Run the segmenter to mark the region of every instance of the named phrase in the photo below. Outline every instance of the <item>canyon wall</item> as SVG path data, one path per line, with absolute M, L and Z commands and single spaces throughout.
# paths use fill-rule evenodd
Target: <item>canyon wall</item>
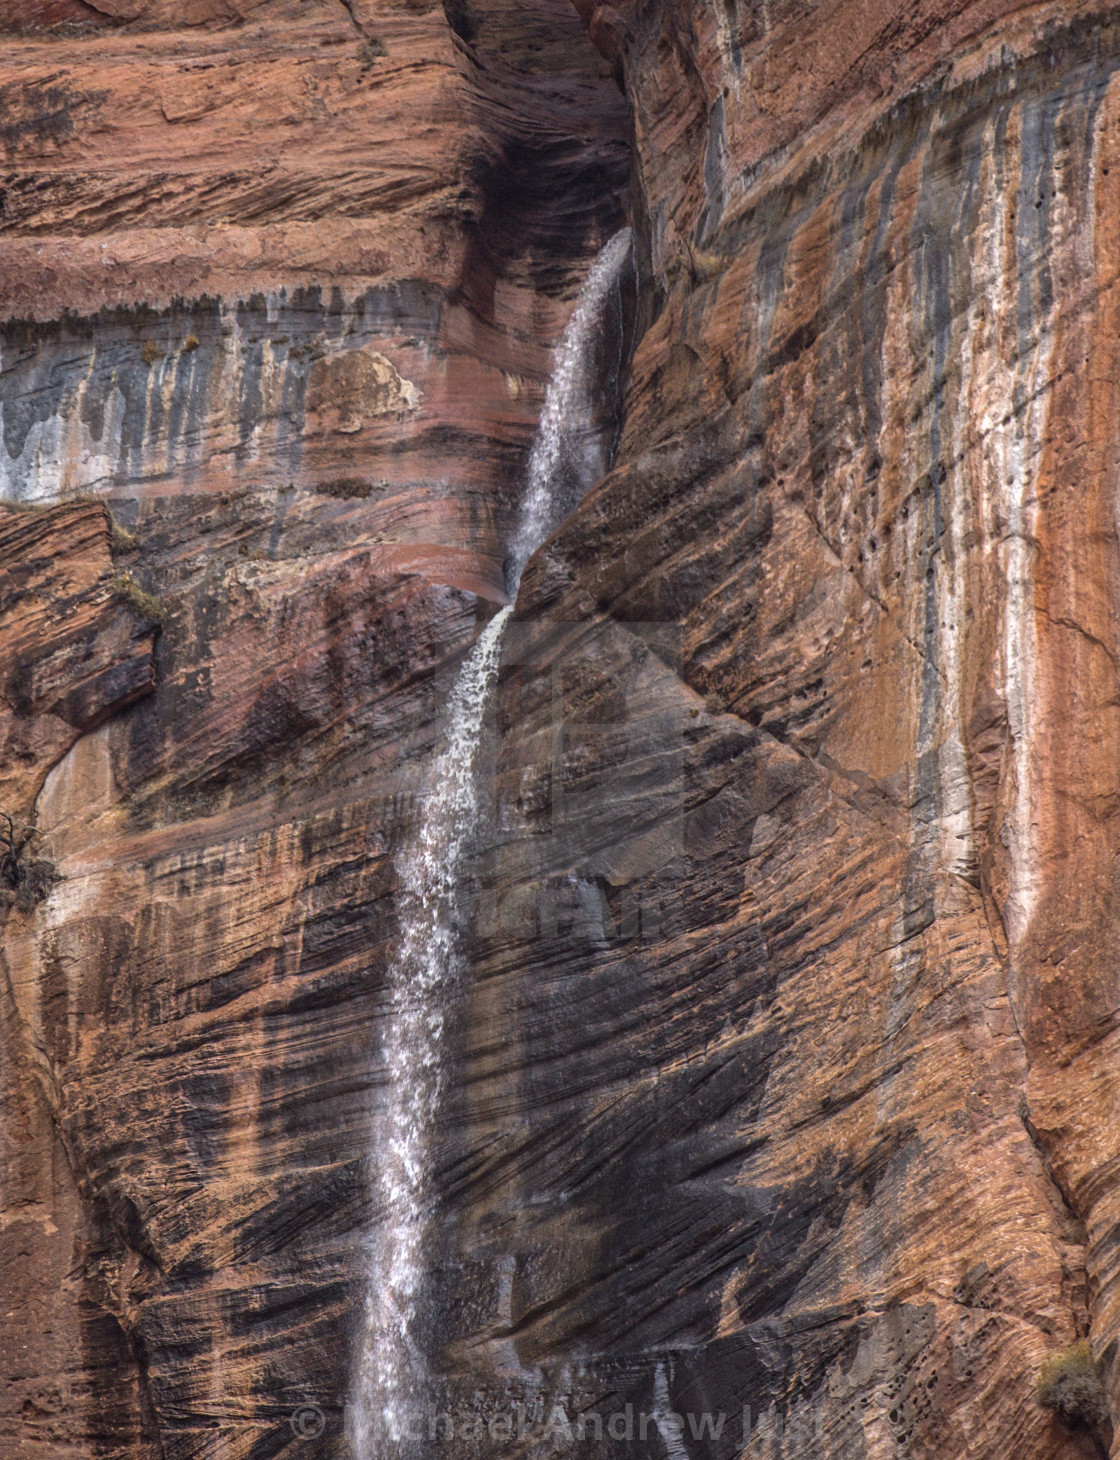
M 382 1079 L 377 1045 L 395 917 L 393 856 L 407 841 L 454 665 L 503 593 L 503 563 L 550 351 L 593 252 L 630 209 L 638 264 L 603 338 L 604 423 L 623 382 L 614 466 L 530 563 L 518 592 L 483 769 L 491 823 L 464 885 L 469 973 L 446 1036 L 448 1093 L 435 1161 L 441 1209 L 430 1261 L 432 1400 L 457 1428 L 420 1453 L 799 1459 L 1120 1455 L 1107 1423 L 1072 1429 L 1037 1401 L 1040 1364 L 1087 1334 L 1119 1414 L 1117 910 L 1120 16 L 1099 4 L 694 0 L 379 4 L 27 4 L 3 44 L 3 430 L 5 638 L 5 794 L 59 880 L 6 914 L 3 948 L 5 1436 L 17 1457 L 344 1455 Z M 591 1423 L 629 1406 L 663 1423 L 622 1435 Z M 726 1414 L 718 1437 L 668 1417 Z M 67 629 L 26 605 L 63 598 Z M 494 1419 L 528 1415 L 520 1440 Z
M 510 681 L 499 783 L 511 833 L 495 868 L 498 907 L 573 878 L 572 848 L 525 786 L 603 784 L 586 805 L 574 875 L 604 914 L 550 941 L 543 917 L 478 941 L 476 988 L 522 1031 L 517 1062 L 488 1042 L 486 1020 L 467 1049 L 480 1167 L 465 1223 L 484 1251 L 518 1250 L 508 1326 L 492 1335 L 496 1381 L 515 1359 L 586 1408 L 608 1391 L 681 1414 L 753 1406 L 766 1422 L 688 1453 L 873 1456 L 1097 1453 L 1109 1433 L 1072 1433 L 1037 1403 L 1036 1376 L 1045 1358 L 1085 1331 L 1111 1374 L 1116 1333 L 1115 865 L 1117 586 L 1115 500 L 1117 27 L 1110 17 L 1017 8 L 673 6 L 596 7 L 590 31 L 623 74 L 635 121 L 635 212 L 644 239 L 648 324 L 637 346 L 616 468 L 529 567 L 517 609 L 530 643 Z M 572 684 L 573 742 L 547 761 L 548 680 Z M 622 918 L 630 906 L 670 908 L 654 935 Z
M 303 1399 L 324 1406 L 333 1445 L 350 1380 L 350 1324 L 361 1294 L 386 940 L 395 932 L 390 856 L 406 832 L 449 675 L 504 589 L 504 557 L 555 341 L 593 254 L 624 218 L 629 168 L 626 101 L 566 0 L 461 8 L 412 3 L 141 4 L 17 4 L 0 21 L 0 152 L 3 156 L 0 412 L 5 637 L 2 810 L 38 828 L 25 857 L 52 863 L 60 879 L 41 903 L 8 909 L 3 941 L 3 1374 L 0 1451 L 14 1457 L 270 1455 L 301 1445 L 288 1420 Z M 78 704 L 96 666 L 128 682 Z

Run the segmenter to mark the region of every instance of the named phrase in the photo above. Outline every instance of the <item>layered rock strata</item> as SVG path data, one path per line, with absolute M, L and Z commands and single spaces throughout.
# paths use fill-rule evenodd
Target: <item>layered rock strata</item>
M 143 1424 L 139 1366 L 113 1311 L 113 1293 L 98 1277 L 105 1264 L 126 1257 L 104 1202 L 95 1192 L 79 1193 L 72 1162 L 57 1125 L 61 1094 L 56 1075 L 80 1016 L 67 1008 L 65 973 L 58 964 L 28 986 L 22 978 L 46 895 L 59 896 L 51 838 L 30 833 L 38 797 L 47 776 L 78 744 L 155 687 L 154 624 L 149 605 L 114 561 L 113 547 L 124 545 L 103 503 L 86 501 L 54 508 L 16 510 L 0 505 L 0 806 L 5 854 L 0 866 L 0 918 L 4 921 L 4 981 L 0 1002 L 3 1216 L 0 1271 L 5 1316 L 0 1328 L 0 1363 L 4 1376 L 4 1424 L 14 1453 L 45 1453 L 35 1437 L 74 1433 L 73 1406 L 89 1405 L 124 1445 L 138 1438 Z M 88 1283 L 76 1278 L 75 1259 L 85 1267 Z
M 667 1454 L 775 1456 L 1102 1454 L 1111 1431 L 1070 1430 L 1037 1402 L 1039 1364 L 1085 1331 L 1115 1392 L 1115 840 L 1117 620 L 1115 150 L 1120 36 L 1113 19 L 1054 9 L 793 7 L 598 6 L 590 30 L 623 73 L 633 110 L 649 292 L 616 467 L 529 568 L 517 610 L 528 642 L 507 681 L 498 801 L 509 835 L 487 869 L 497 914 L 475 945 L 478 1010 L 465 1043 L 463 1244 L 498 1273 L 490 1327 L 464 1322 L 461 1362 L 486 1338 L 495 1392 L 528 1387 L 604 1416 L 628 1399 L 650 1413 L 731 1415 L 720 1442 L 669 1429 Z M 487 1037 L 499 1009 L 518 1039 L 516 1057 Z M 558 700 L 570 705 L 571 737 L 553 736 Z M 743 1402 L 764 1416 L 747 1437 L 738 1421 Z
M 7 575 L 53 597 L 53 617 L 13 610 L 19 658 L 5 658 L 3 726 L 11 756 L 31 745 L 37 774 L 20 764 L 18 816 L 33 819 L 60 878 L 44 902 L 8 911 L 3 946 L 5 1081 L 3 1453 L 19 1457 L 270 1455 L 304 1444 L 289 1419 L 304 1399 L 324 1407 L 334 1454 L 349 1381 L 349 1323 L 362 1290 L 385 942 L 395 931 L 389 854 L 407 831 L 448 679 L 480 623 L 504 597 L 504 555 L 554 341 L 591 257 L 622 219 L 629 166 L 625 100 L 566 2 L 485 8 L 317 3 L 158 5 L 9 6 L 0 47 L 1 148 L 0 492 L 26 507 L 0 540 Z M 138 703 L 93 693 L 95 668 L 140 686 L 130 607 L 159 599 L 154 692 Z M 112 510 L 116 561 L 75 586 L 97 531 L 108 536 Z
M 485 773 L 493 832 L 470 868 L 469 995 L 453 1020 L 431 1271 L 433 1398 L 455 1423 L 457 1454 L 509 1453 L 500 1415 L 527 1415 L 526 1456 L 567 1444 L 560 1415 L 586 1457 L 1090 1457 L 1109 1450 L 1109 1427 L 1071 1429 L 1037 1402 L 1040 1363 L 1087 1333 L 1118 1411 L 1115 1037 L 1117 244 L 1120 30 L 1111 12 L 1073 4 L 580 4 L 598 59 L 566 6 L 196 6 L 187 31 L 136 1 L 25 9 L 22 34 L 7 43 L 3 442 L 6 493 L 20 499 L 102 490 L 134 537 L 112 568 L 163 599 L 155 692 L 108 720 L 33 731 L 42 769 L 23 783 L 63 881 L 5 924 L 6 1096 L 14 1177 L 5 1214 L 17 1359 L 3 1420 L 19 1457 L 346 1455 L 352 1325 L 360 1304 L 379 1091 L 381 976 L 395 928 L 393 875 L 454 663 L 502 590 L 502 562 L 548 351 L 591 251 L 620 216 L 626 167 L 617 75 L 631 110 L 639 324 L 614 468 L 528 566 L 508 640 Z M 106 623 L 94 657 L 147 652 Z M 91 532 L 82 502 L 37 530 Z M 290 1421 L 303 1405 L 323 1414 L 313 1443 Z M 630 345 L 601 361 L 606 399 Z M 4 691 L 17 733 L 31 737 L 27 707 Z M 632 1433 L 596 1429 L 632 1405 Z

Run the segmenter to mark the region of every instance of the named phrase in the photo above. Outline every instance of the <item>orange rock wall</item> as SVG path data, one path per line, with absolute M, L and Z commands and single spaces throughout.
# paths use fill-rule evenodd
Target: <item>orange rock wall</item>
M 394 932 L 393 874 L 457 656 L 503 591 L 502 562 L 553 341 L 591 254 L 630 205 L 637 236 L 636 330 L 613 469 L 528 566 L 506 650 L 486 771 L 492 834 L 470 869 L 469 979 L 451 1022 L 428 1342 L 440 1398 L 458 1417 L 523 1403 L 732 1416 L 721 1440 L 680 1437 L 689 1460 L 1120 1455 L 1108 1429 L 1072 1431 L 1037 1403 L 1044 1358 L 1088 1333 L 1118 1411 L 1116 998 L 1118 229 L 1120 24 L 1090 5 L 699 3 L 377 6 L 201 4 L 190 13 L 133 3 L 24 7 L 0 55 L 7 106 L 0 456 L 7 496 L 45 501 L 92 489 L 136 537 L 109 550 L 88 504 L 11 515 L 4 565 L 81 558 L 81 615 L 105 611 L 107 574 L 130 573 L 164 603 L 153 693 L 58 726 L 4 690 L 9 740 L 38 748 L 20 783 L 64 878 L 33 913 L 10 912 L 4 931 L 5 1108 L 15 1177 L 5 1213 L 7 1313 L 43 1315 L 41 1340 L 16 1316 L 4 1423 L 18 1457 L 304 1454 L 288 1418 L 301 1402 L 323 1409 L 322 1454 L 344 1456 L 379 1094 L 382 972 Z M 137 665 L 148 649 L 111 617 L 88 643 Z M 614 1445 L 591 1434 L 575 1450 L 595 1459 L 666 1454 L 663 1438 Z
M 683 901 L 681 939 L 610 958 L 587 949 L 569 997 L 624 979 L 661 1034 L 616 1012 L 601 1040 L 620 1051 L 579 1118 L 617 1130 L 635 1192 L 621 1201 L 609 1166 L 585 1186 L 550 1171 L 556 1225 L 525 1219 L 571 1254 L 562 1277 L 542 1286 L 519 1326 L 527 1351 L 554 1356 L 591 1336 L 602 1363 L 639 1371 L 651 1352 L 676 1365 L 673 1409 L 739 1394 L 782 1410 L 785 1438 L 757 1437 L 749 1455 L 985 1455 L 1015 1444 L 1033 1456 L 1090 1453 L 1111 1436 L 1069 1432 L 1038 1405 L 1034 1383 L 1042 1358 L 1087 1330 L 1108 1376 L 1116 1353 L 1114 1015 L 1117 658 L 1115 138 L 1120 35 L 1112 19 L 1066 7 L 694 7 L 675 4 L 594 8 L 590 32 L 624 76 L 633 111 L 649 289 L 616 468 L 543 552 L 522 585 L 520 618 L 622 625 L 671 626 L 681 683 L 683 846 L 666 843 L 661 873 Z M 739 1060 L 743 1073 L 717 1118 L 706 1089 Z M 564 1066 L 585 1036 L 575 1011 L 549 1053 Z M 638 801 L 623 796 L 609 817 L 616 829 L 638 823 Z M 667 1124 L 668 1108 L 681 1123 L 678 1152 L 666 1156 Z M 506 853 L 510 889 L 525 879 L 522 858 Z
M 34 820 L 62 878 L 42 905 L 8 911 L 2 946 L 5 1152 L 0 1451 L 13 1457 L 246 1455 L 296 1441 L 288 1417 L 305 1397 L 325 1406 L 335 1444 L 349 1379 L 348 1336 L 368 1224 L 370 1116 L 385 939 L 393 932 L 390 872 L 450 676 L 480 617 L 504 597 L 503 558 L 554 343 L 591 256 L 623 219 L 629 163 L 625 101 L 566 0 L 469 9 L 419 3 L 101 4 L 8 5 L 0 19 L 0 495 L 21 504 L 0 536 L 0 568 L 15 583 L 0 684 L 0 808 Z M 110 585 L 124 576 L 159 600 L 162 631 L 152 650 Z M 98 673 L 128 680 L 97 700 Z

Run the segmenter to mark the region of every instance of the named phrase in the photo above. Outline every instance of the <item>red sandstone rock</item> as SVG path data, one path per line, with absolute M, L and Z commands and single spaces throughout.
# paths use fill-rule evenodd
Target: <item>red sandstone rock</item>
M 46 775 L 80 738 L 154 687 L 153 624 L 126 573 L 115 571 L 111 550 L 111 520 L 103 504 L 87 501 L 66 508 L 18 510 L 0 504 L 0 744 L 0 809 L 21 820 L 29 816 Z
M 5 1317 L 0 1327 L 0 1364 L 3 1370 L 5 1443 L 12 1454 L 80 1454 L 70 1447 L 81 1432 L 74 1415 L 105 1376 L 104 1397 L 94 1402 L 122 1446 L 138 1439 L 142 1425 L 136 1363 L 111 1312 L 112 1298 L 90 1304 L 72 1268 L 76 1252 L 93 1267 L 117 1241 L 93 1193 L 81 1199 L 52 1119 L 53 1084 L 44 1078 L 44 1052 L 25 1018 L 27 993 L 38 1010 L 50 1006 L 49 992 L 19 989 L 20 951 L 34 935 L 41 908 L 12 897 L 30 884 L 3 879 L 4 919 L 0 1029 L 4 1054 L 2 1070 L 4 1240 L 0 1247 L 0 1275 Z M 111 521 L 103 504 L 87 501 L 63 507 L 17 511 L 0 505 L 0 808 L 20 826 L 27 822 L 48 772 L 77 742 L 154 687 L 153 626 L 122 591 L 123 578 L 111 560 Z M 33 838 L 19 859 L 21 878 L 58 855 L 48 838 Z
M 244 1454 L 286 1436 L 295 1404 L 319 1396 L 336 1431 L 349 1372 L 346 1339 L 368 1214 L 369 1110 L 384 942 L 393 932 L 389 852 L 401 840 L 449 679 L 480 618 L 504 597 L 503 558 L 553 343 L 590 257 L 623 217 L 626 175 L 625 101 L 564 0 L 446 16 L 437 5 L 243 4 L 227 5 L 20 7 L 0 48 L 0 145 L 5 171 L 0 260 L 0 490 L 39 501 L 103 491 L 139 543 L 123 564 L 164 606 L 154 701 L 97 727 L 94 668 L 119 647 L 109 628 L 132 619 L 90 588 L 91 683 L 81 704 L 43 695 L 10 731 L 39 755 L 21 807 L 35 815 L 63 879 L 35 913 L 10 917 L 4 929 L 5 1376 L 0 1427 L 12 1456 Z M 24 660 L 85 644 L 86 618 L 60 628 L 24 617 Z M 330 1066 L 340 1102 L 324 1124 L 312 1089 Z M 285 1335 L 278 1350 L 233 1336 L 245 1321 Z M 105 523 L 102 507 L 61 508 L 60 522 Z M 258 1116 L 281 1140 L 263 1163 Z M 13 544 L 13 571 L 27 571 L 33 546 Z
M 456 1017 L 437 1182 L 443 1194 L 431 1348 L 455 1412 L 541 1393 L 573 1407 L 726 1411 L 737 1428 L 724 1447 L 682 1436 L 688 1457 L 1092 1457 L 1109 1438 L 1071 1431 L 1036 1401 L 1041 1361 L 1088 1331 L 1117 1409 L 1116 818 L 1117 719 L 1116 312 L 1120 34 L 1113 18 L 1076 4 L 582 4 L 592 41 L 623 77 L 632 114 L 641 299 L 615 468 L 529 565 L 496 708 L 493 843 L 473 865 L 469 993 Z M 108 489 L 139 544 L 131 569 L 165 604 L 155 693 L 103 724 L 119 659 L 140 687 L 148 650 L 106 592 L 106 519 L 87 505 L 9 519 L 12 565 L 29 572 L 37 531 L 80 535 L 34 581 L 72 598 L 74 623 L 10 618 L 23 661 L 50 666 L 5 733 L 37 756 L 20 783 L 65 879 L 36 912 L 8 919 L 3 957 L 7 1374 L 4 1426 L 18 1457 L 297 1453 L 287 1416 L 301 1402 L 323 1407 L 326 1454 L 343 1454 L 351 1324 L 361 1298 L 383 969 L 394 931 L 393 873 L 456 658 L 503 591 L 502 560 L 548 355 L 577 279 L 622 206 L 618 93 L 561 4 L 420 6 L 249 5 L 164 9 L 28 6 L 3 53 L 7 164 L 3 273 L 5 327 L 1 464 L 13 493 Z M 767 1427 L 745 1445 L 738 1426 L 744 1403 Z

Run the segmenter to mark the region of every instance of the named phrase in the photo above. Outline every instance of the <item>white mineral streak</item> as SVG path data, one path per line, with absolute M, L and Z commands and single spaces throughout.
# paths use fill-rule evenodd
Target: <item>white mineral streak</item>
M 1006 924 L 1012 949 L 1019 942 L 1028 926 L 1037 901 L 1040 877 L 1033 809 L 1034 795 L 1032 764 L 1033 707 L 1037 697 L 1038 663 L 1034 608 L 1034 522 L 1037 509 L 1036 476 L 1045 435 L 1051 393 L 1052 323 L 1035 300 L 1035 278 L 1022 272 L 1022 258 L 1005 259 L 1006 278 L 1014 282 L 1015 293 L 1007 300 L 1008 318 L 1017 319 L 1019 296 L 1027 290 L 1032 327 L 1031 341 L 1007 376 L 1007 399 L 994 407 L 999 413 L 994 430 L 996 464 L 1004 487 L 1006 604 L 1004 626 L 1004 684 L 1015 771 L 1014 803 L 1006 825 L 1011 872 Z
M 663 1361 L 656 1366 L 653 1387 L 653 1406 L 660 1436 L 669 1460 L 691 1460 L 681 1437 L 681 1417 L 674 1412 L 670 1400 L 666 1366 Z
M 443 1051 L 445 1026 L 460 969 L 458 893 L 462 869 L 478 821 L 479 797 L 475 762 L 500 655 L 502 634 L 513 610 L 508 606 L 485 627 L 460 673 L 449 702 L 447 742 L 433 766 L 416 841 L 398 865 L 400 940 L 387 974 L 389 1008 L 384 1038 L 387 1095 L 376 1148 L 378 1172 L 375 1196 L 379 1221 L 371 1243 L 364 1339 L 358 1376 L 357 1437 L 361 1460 L 371 1460 L 406 1437 L 412 1406 L 422 1396 L 425 1367 L 418 1331 L 426 1278 L 425 1249 L 432 1195 L 430 1187 L 433 1147 L 444 1082 Z M 587 365 L 606 299 L 630 248 L 630 230 L 623 230 L 606 245 L 593 264 L 558 349 L 529 464 L 527 491 L 511 560 L 510 583 L 514 590 L 529 556 L 554 527 L 568 504 L 559 488 L 587 490 L 600 468 L 599 446 L 590 427 L 591 405 Z
M 94 441 L 83 417 L 86 391 L 96 363 L 96 347 L 91 348 L 86 368 L 77 381 L 70 409 L 30 423 L 17 458 L 10 456 L 5 444 L 5 418 L 16 410 L 16 402 L 0 387 L 0 500 L 51 501 L 70 494 L 107 485 L 116 462 L 112 451 L 105 448 L 105 431 L 100 441 Z M 124 399 L 115 390 L 106 403 L 105 420 L 106 431 L 119 438 L 123 420 Z M 17 359 L 0 358 L 0 382 L 7 372 L 16 370 Z
M 948 873 L 966 877 L 974 874 L 976 857 L 972 809 L 972 792 L 965 746 L 964 664 L 966 655 L 971 553 L 989 551 L 989 542 L 971 533 L 974 525 L 988 522 L 983 500 L 985 473 L 976 471 L 970 444 L 974 391 L 988 366 L 985 323 L 994 307 L 998 276 L 991 274 L 991 260 L 982 256 L 974 259 L 974 286 L 960 340 L 959 384 L 946 453 L 948 471 L 945 486 L 945 541 L 941 556 L 942 588 L 939 605 L 941 634 L 942 730 L 938 751 L 940 796 L 939 827 L 940 831 L 939 864 Z M 976 186 L 979 198 L 978 237 L 986 242 L 996 234 L 995 217 L 998 208 L 991 168 L 991 150 L 986 148 Z
M 267 337 L 257 342 L 244 329 L 238 300 L 221 302 L 216 316 L 220 334 L 189 350 L 183 348 L 191 328 L 189 317 L 177 324 L 165 318 L 129 340 L 99 333 L 96 340 L 76 339 L 63 345 L 41 344 L 30 359 L 10 345 L 0 352 L 0 500 L 48 503 L 86 492 L 159 478 L 238 453 L 252 461 L 297 442 L 301 422 L 291 416 L 298 383 L 307 373 L 306 357 Z M 342 313 L 337 342 L 318 341 L 328 353 L 343 351 L 360 317 L 355 306 Z M 265 301 L 270 324 L 278 322 L 283 297 L 272 293 Z M 419 391 L 405 380 L 401 390 L 410 409 L 419 403 Z M 162 353 L 145 364 L 142 352 L 148 340 Z M 29 411 L 32 418 L 16 433 L 18 415 Z

